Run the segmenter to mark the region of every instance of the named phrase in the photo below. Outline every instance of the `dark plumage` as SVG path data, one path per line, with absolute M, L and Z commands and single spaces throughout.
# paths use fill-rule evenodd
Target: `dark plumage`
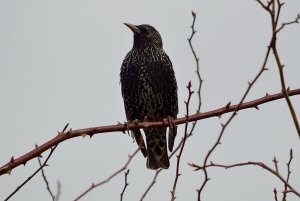
M 133 47 L 129 52 L 122 63 L 120 76 L 121 82 L 122 94 L 124 101 L 126 116 L 128 121 L 134 121 L 136 120 L 143 121 L 146 116 L 149 121 L 161 121 L 165 118 L 171 117 L 173 119 L 177 119 L 178 109 L 177 85 L 175 76 L 170 59 L 164 51 L 161 37 L 158 31 L 153 27 L 149 25 L 141 25 L 137 26 L 125 23 L 134 33 L 134 40 Z M 144 131 L 146 136 L 147 150 L 145 146 L 143 138 L 139 129 L 133 131 L 134 137 L 144 156 L 147 157 L 147 168 L 154 169 L 162 168 L 167 169 L 169 166 L 169 162 L 166 141 L 166 128 L 145 128 Z M 169 150 L 172 151 L 177 130 L 175 125 L 171 130 L 169 127 L 168 146 Z

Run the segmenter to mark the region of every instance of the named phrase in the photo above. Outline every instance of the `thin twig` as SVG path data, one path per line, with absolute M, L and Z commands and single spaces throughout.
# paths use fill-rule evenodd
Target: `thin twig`
M 129 184 L 127 180 L 128 175 L 129 173 L 129 169 L 124 173 L 125 177 L 125 184 L 122 191 L 120 195 L 120 200 L 122 201 L 123 200 L 123 196 L 126 189 Z
M 46 164 L 52 155 L 54 151 L 58 145 L 58 144 L 53 147 L 53 149 L 52 147 L 48 156 L 44 162 L 41 167 L 40 167 L 29 177 L 19 186 L 6 198 L 5 199 L 4 201 L 7 201 L 8 200 L 16 193 L 29 181 L 44 167 L 46 166 Z
M 43 164 L 30 176 L 19 186 L 6 198 L 5 199 L 4 201 L 7 201 L 8 200 L 16 193 L 28 182 L 40 171 L 46 166 L 47 166 L 47 163 L 50 158 L 57 147 L 59 145 L 57 144 L 52 148 L 51 147 L 50 152 Z M 61 133 L 65 133 L 66 130 L 69 124 L 70 123 L 66 124 Z M 40 155 L 39 157 L 41 157 Z
M 55 201 L 55 197 L 51 190 L 51 188 L 50 188 L 48 180 L 44 171 L 44 167 L 43 169 L 42 165 L 43 167 L 40 157 L 38 157 L 39 166 L 42 167 L 41 171 L 43 179 L 46 185 L 46 188 L 50 195 L 53 201 Z M 38 145 L 35 146 L 38 147 Z M 47 167 L 47 164 L 46 165 Z
M 270 13 L 272 21 L 272 27 L 273 31 L 271 39 L 266 53 L 265 56 L 263 64 L 260 70 L 255 77 L 252 82 L 249 82 L 249 85 L 239 103 L 236 109 L 232 114 L 225 124 L 222 124 L 222 128 L 218 138 L 214 145 L 213 146 L 208 152 L 204 160 L 203 166 L 203 170 L 205 178 L 205 179 L 201 186 L 199 190 L 197 190 L 198 194 L 198 201 L 202 200 L 201 199 L 201 193 L 203 189 L 208 181 L 209 180 L 207 170 L 206 172 L 206 167 L 208 160 L 210 156 L 219 144 L 220 144 L 225 130 L 228 125 L 233 119 L 242 105 L 245 99 L 252 87 L 261 75 L 266 70 L 266 64 L 268 60 L 270 53 L 270 51 L 275 49 L 276 51 L 276 40 L 277 34 L 276 29 L 278 24 L 281 6 L 283 5 L 278 2 L 278 9 L 276 13 L 275 8 L 275 1 L 273 0 L 266 5 L 265 5 L 259 0 L 256 1 L 266 10 Z M 289 99 L 287 94 L 287 90 L 285 88 L 281 91 L 283 92 L 286 99 Z M 281 63 L 276 59 L 278 64 L 281 68 L 282 67 Z M 294 119 L 295 124 L 298 122 Z M 295 117 L 295 114 L 291 116 Z
M 199 57 L 197 55 L 192 43 L 192 41 L 196 32 L 198 32 L 195 29 L 196 14 L 193 10 L 192 12 L 193 20 L 191 27 L 192 31 L 191 35 L 188 39 L 188 42 L 194 58 L 196 65 L 196 73 L 199 83 L 197 92 L 198 96 L 198 107 L 196 111 L 199 112 L 201 112 L 200 111 L 202 104 L 201 92 L 202 86 L 204 80 L 202 78 L 200 71 Z M 195 121 L 194 125 L 196 123 Z
M 232 114 L 226 122 L 227 123 L 220 125 L 223 127 L 222 128 L 218 137 L 216 141 L 212 147 L 208 152 L 204 160 L 203 165 L 205 167 L 207 163 L 209 158 L 218 145 L 221 143 L 221 140 L 224 134 L 225 130 L 232 120 L 233 120 L 237 113 L 241 108 L 245 99 L 249 93 L 253 86 L 262 74 L 266 69 L 266 65 L 270 52 L 271 49 L 270 46 L 269 46 L 266 53 L 264 61 L 259 71 L 255 77 L 251 82 L 248 82 L 248 86 L 239 103 L 235 108 L 234 112 Z M 202 184 L 198 190 L 197 188 L 198 197 L 198 201 L 202 200 L 201 199 L 201 193 L 203 190 L 206 184 L 209 180 L 208 174 L 205 168 L 203 168 L 203 170 L 205 178 Z M 273 40 L 271 40 L 270 45 L 272 41 Z M 225 107 L 226 109 L 227 107 L 227 106 Z M 230 107 L 230 106 L 228 107 L 229 109 Z
M 277 48 L 277 35 L 285 26 L 293 24 L 298 23 L 298 22 L 300 18 L 299 13 L 297 16 L 295 20 L 289 22 L 283 23 L 278 29 L 278 23 L 280 14 L 283 4 L 278 0 L 277 3 L 277 13 L 274 9 L 274 12 L 270 13 L 271 20 L 273 25 L 273 42 L 271 46 L 275 59 L 279 72 L 281 85 L 282 87 L 282 91 L 284 95 L 291 114 L 295 126 L 298 134 L 299 139 L 300 137 L 300 128 L 297 116 L 291 101 L 289 97 L 287 92 L 288 90 L 285 83 L 285 79 L 283 70 L 284 66 L 281 61 Z M 273 1 L 273 5 L 275 6 L 275 0 L 271 0 Z
M 280 77 L 280 82 L 282 87 L 282 91 L 286 100 L 288 106 L 299 138 L 300 138 L 300 127 L 297 116 L 291 101 L 289 97 L 288 92 L 289 89 L 286 87 L 284 74 L 283 70 L 284 66 L 281 61 L 277 48 L 277 35 L 285 26 L 297 23 L 299 23 L 300 17 L 299 13 L 295 19 L 295 20 L 288 22 L 282 23 L 280 27 L 278 29 L 279 19 L 282 7 L 285 3 L 280 3 L 280 1 L 271 0 L 269 4 L 272 4 L 272 7 L 268 6 L 264 6 L 264 4 L 259 0 L 257 0 L 258 3 L 263 6 L 270 16 L 272 25 L 272 42 L 270 46 L 274 55 L 275 59 L 278 69 Z
M 282 23 L 280 27 L 276 30 L 277 33 L 281 31 L 284 27 L 292 24 L 299 23 L 300 18 L 300 14 L 298 14 L 296 18 L 295 19 L 295 20 L 288 22 Z
M 60 181 L 57 181 L 57 192 L 55 196 L 55 201 L 59 201 L 59 200 L 61 193 L 61 185 Z
M 107 183 L 113 178 L 122 172 L 126 169 L 127 169 L 128 166 L 131 161 L 135 156 L 138 153 L 139 149 L 139 148 L 135 150 L 132 155 L 129 155 L 128 160 L 123 167 L 118 170 L 106 179 L 100 182 L 96 183 L 92 183 L 92 185 L 77 197 L 73 200 L 76 201 L 78 201 L 79 200 L 92 190 L 93 190 L 98 187 L 106 183 Z
M 273 191 L 274 193 L 274 197 L 275 201 L 278 201 L 277 192 L 276 188 L 275 187 Z
M 290 158 L 287 164 L 287 176 L 286 180 L 288 184 L 289 182 L 291 171 L 290 167 L 292 159 L 293 159 L 293 151 L 291 148 L 290 153 Z M 283 196 L 282 200 L 285 201 L 286 201 L 287 194 L 288 190 L 288 187 L 285 183 L 283 194 Z
M 162 170 L 163 169 L 159 169 L 157 170 L 156 171 L 156 172 L 150 184 L 147 188 L 145 192 L 143 194 L 140 199 L 140 201 L 144 200 L 144 199 L 150 190 L 156 182 L 156 180 L 159 174 Z
M 278 163 L 278 162 L 275 156 L 274 156 L 273 160 L 272 160 L 274 164 L 275 167 L 275 171 L 278 172 L 279 172 Z
M 194 92 L 191 89 L 191 80 L 188 84 L 187 88 L 188 90 L 188 98 L 186 102 L 185 100 L 186 110 L 186 120 L 184 132 L 184 136 L 182 140 L 182 145 L 178 155 L 177 154 L 177 159 L 176 172 L 174 181 L 173 186 L 171 193 L 171 201 L 174 201 L 176 197 L 176 189 L 178 180 L 180 175 L 181 175 L 179 172 L 180 165 L 180 161 L 183 151 L 187 137 L 188 133 L 187 131 L 188 129 L 188 124 L 189 110 L 189 106 L 191 97 Z
M 236 167 L 247 166 L 259 166 L 263 168 L 265 170 L 273 174 L 274 175 L 285 184 L 289 188 L 289 192 L 291 192 L 300 197 L 300 193 L 292 186 L 288 183 L 288 182 L 282 175 L 271 168 L 262 162 L 256 162 L 250 161 L 248 162 L 240 163 L 229 165 L 216 164 L 212 162 L 204 167 L 205 166 L 201 166 L 191 163 L 193 164 L 189 164 L 190 166 L 195 168 L 195 171 L 204 169 L 212 167 L 219 167 L 223 168 L 228 169 Z

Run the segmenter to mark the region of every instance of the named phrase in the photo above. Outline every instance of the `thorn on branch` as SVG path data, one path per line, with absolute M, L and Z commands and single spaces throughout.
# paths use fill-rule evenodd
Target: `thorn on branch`
M 230 109 L 229 108 L 231 104 L 231 101 L 228 103 L 227 104 L 225 107 L 226 109 Z
M 12 156 L 10 160 L 10 163 L 13 163 L 14 161 L 14 156 Z
M 63 129 L 62 133 L 64 133 L 68 127 L 69 125 L 69 123 L 67 123 Z

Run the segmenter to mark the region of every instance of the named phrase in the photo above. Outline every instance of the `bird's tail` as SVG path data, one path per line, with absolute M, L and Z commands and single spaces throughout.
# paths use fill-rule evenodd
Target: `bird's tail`
M 152 169 L 157 169 L 159 168 L 168 169 L 170 165 L 168 155 L 166 141 L 166 128 L 146 128 L 148 129 L 144 129 L 146 135 L 147 147 L 148 154 L 147 163 L 147 168 Z
M 132 131 L 132 132 L 135 138 L 135 140 L 143 155 L 145 157 L 147 156 L 147 152 L 144 141 L 143 137 L 139 129 L 135 130 Z

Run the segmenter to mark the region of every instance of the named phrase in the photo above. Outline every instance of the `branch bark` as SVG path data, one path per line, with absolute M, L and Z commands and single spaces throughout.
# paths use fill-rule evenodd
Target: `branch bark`
M 10 174 L 12 170 L 20 165 L 25 165 L 30 160 L 39 156 L 44 152 L 54 146 L 62 142 L 71 138 L 82 136 L 83 137 L 87 136 L 87 135 L 91 137 L 95 134 L 114 132 L 119 132 L 117 131 L 126 132 L 124 131 L 140 128 L 168 127 L 169 125 L 162 121 L 163 122 L 144 122 L 127 124 L 123 124 L 119 123 L 115 125 L 104 126 L 87 128 L 75 130 L 70 130 L 65 133 L 59 133 L 57 136 L 33 150 L 17 158 L 11 157 L 10 161 L 1 167 L 0 168 L 0 175 L 6 174 Z M 188 121 L 192 122 L 203 119 L 214 117 L 220 117 L 221 115 L 235 111 L 239 105 L 233 105 L 222 107 L 217 109 L 202 113 L 196 113 L 188 117 Z M 276 100 L 284 98 L 284 93 L 276 93 L 278 94 L 269 95 L 267 94 L 263 97 L 252 101 L 246 102 L 239 106 L 239 110 L 251 108 L 258 108 L 259 105 Z M 289 96 L 300 95 L 300 87 L 299 89 L 291 90 L 287 91 Z M 177 126 L 178 125 L 186 123 L 186 117 L 175 119 L 174 122 Z

